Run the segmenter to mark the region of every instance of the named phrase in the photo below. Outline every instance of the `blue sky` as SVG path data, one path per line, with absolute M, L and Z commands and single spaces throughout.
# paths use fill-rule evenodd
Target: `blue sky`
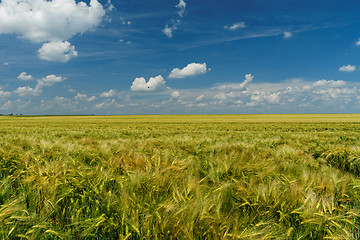
M 204 1 L 200 0 L 93 0 L 89 1 L 59 0 L 46 1 L 42 0 L 1 0 L 0 5 L 0 113 L 5 114 L 194 114 L 253 113 L 352 113 L 360 111 L 360 31 L 360 20 L 358 13 L 360 2 L 347 0 L 343 1 L 247 0 Z

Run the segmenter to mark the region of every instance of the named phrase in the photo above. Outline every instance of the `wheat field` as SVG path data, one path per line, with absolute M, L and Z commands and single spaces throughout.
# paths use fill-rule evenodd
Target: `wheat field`
M 360 114 L 345 114 L 295 115 L 214 115 L 128 116 L 0 116 L 0 239 L 360 239 Z

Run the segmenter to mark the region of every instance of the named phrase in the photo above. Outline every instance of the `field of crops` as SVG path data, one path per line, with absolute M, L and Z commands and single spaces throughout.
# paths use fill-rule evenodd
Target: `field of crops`
M 0 239 L 360 239 L 360 114 L 335 115 L 213 115 L 191 116 L 22 116 L 0 116 Z

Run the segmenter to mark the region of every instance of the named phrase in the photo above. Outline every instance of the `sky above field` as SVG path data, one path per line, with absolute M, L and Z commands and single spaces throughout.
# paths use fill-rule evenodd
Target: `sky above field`
M 190 114 L 257 113 L 345 113 L 360 112 L 360 1 L 348 0 L 222 0 L 97 0 L 85 1 L 63 0 L 0 0 L 0 113 L 5 114 Z

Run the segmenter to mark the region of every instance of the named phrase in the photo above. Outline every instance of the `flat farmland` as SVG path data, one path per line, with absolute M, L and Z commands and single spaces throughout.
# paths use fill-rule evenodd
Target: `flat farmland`
M 360 114 L 292 114 L 288 115 L 199 115 L 105 116 L 0 116 L 0 239 L 360 239 Z

